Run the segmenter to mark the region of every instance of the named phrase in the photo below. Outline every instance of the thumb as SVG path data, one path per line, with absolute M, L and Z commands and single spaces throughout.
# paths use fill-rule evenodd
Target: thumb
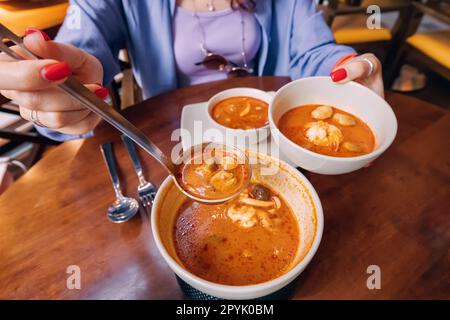
M 348 62 L 334 69 L 330 75 L 334 82 L 342 83 L 347 82 L 353 80 L 362 80 L 367 78 L 371 74 L 376 74 L 379 68 L 376 60 L 370 55 L 366 54 L 352 59 Z
M 56 42 L 51 40 L 49 36 L 42 31 L 34 28 L 28 28 L 26 31 L 26 35 L 23 41 L 28 50 L 29 50 L 39 57 L 46 59 L 52 59 L 64 62 L 70 67 L 73 72 L 74 77 L 85 83 L 102 83 L 103 73 L 103 69 L 99 61 L 93 56 L 82 50 L 71 45 Z

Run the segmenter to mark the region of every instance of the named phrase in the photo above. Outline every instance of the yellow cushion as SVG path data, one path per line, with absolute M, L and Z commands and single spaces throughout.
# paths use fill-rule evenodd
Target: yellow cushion
M 427 33 L 419 33 L 415 34 L 407 39 L 408 43 L 426 55 L 439 63 L 449 69 L 450 69 L 450 30 L 444 30 Z
M 59 25 L 63 22 L 68 6 L 68 0 L 55 0 L 42 3 L 18 1 L 4 2 L 0 3 L 0 22 L 22 37 L 23 36 L 27 27 L 34 27 L 44 30 Z
M 390 29 L 386 28 L 374 29 L 368 29 L 366 25 L 367 15 L 355 14 L 353 15 L 338 16 L 333 20 L 332 30 L 336 39 L 337 43 L 345 44 L 360 43 L 372 42 L 379 41 L 387 41 L 391 39 L 391 33 Z

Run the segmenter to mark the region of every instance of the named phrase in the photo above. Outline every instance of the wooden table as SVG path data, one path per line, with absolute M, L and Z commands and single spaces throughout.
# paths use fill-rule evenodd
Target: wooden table
M 399 121 L 399 131 L 394 145 L 368 168 L 347 175 L 329 176 L 306 173 L 319 194 L 324 208 L 325 228 L 320 248 L 311 263 L 296 282 L 294 299 L 321 299 L 450 298 L 449 265 L 450 221 L 449 217 L 450 181 L 450 116 L 447 111 L 425 102 L 398 94 L 388 93 L 387 99 L 394 109 Z M 176 299 L 183 298 L 174 276 L 158 252 L 152 238 L 148 217 L 144 213 L 123 225 L 109 223 L 105 215 L 108 206 L 114 199 L 112 188 L 99 151 L 99 144 L 108 141 L 119 142 L 119 134 L 108 125 L 101 124 L 94 139 L 66 143 L 58 147 L 36 165 L 0 198 L 0 298 L 51 299 Z M 273 91 L 288 82 L 288 78 L 245 78 L 207 84 L 182 89 L 153 98 L 125 111 L 126 116 L 146 133 L 167 153 L 176 142 L 170 142 L 171 131 L 178 128 L 182 105 L 204 101 L 220 90 L 236 86 L 250 86 Z M 136 181 L 131 164 L 122 145 L 117 143 L 116 152 L 127 194 L 135 195 Z M 166 174 L 157 163 L 141 152 L 149 178 L 159 186 Z M 382 284 L 381 290 L 368 290 L 366 286 L 367 274 L 368 265 L 380 265 Z M 67 269 L 71 264 L 81 267 L 81 290 L 66 289 Z

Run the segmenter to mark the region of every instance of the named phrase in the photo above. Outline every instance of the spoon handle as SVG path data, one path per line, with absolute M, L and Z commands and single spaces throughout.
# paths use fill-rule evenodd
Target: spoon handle
M 132 124 L 119 113 L 90 91 L 86 87 L 73 77 L 69 77 L 64 83 L 59 85 L 59 89 L 78 101 L 88 109 L 98 115 L 113 126 L 122 133 L 129 137 L 162 164 L 171 173 L 175 173 L 175 166 L 169 158 L 165 156 L 161 150 L 147 138 L 145 134 Z M 28 50 L 23 44 L 22 39 L 0 23 L 0 50 L 15 60 L 27 60 L 17 54 L 3 43 L 2 39 L 9 39 L 23 50 L 28 59 L 33 60 L 41 59 Z
M 116 193 L 116 197 L 119 199 L 123 197 L 121 190 L 119 176 L 118 178 L 118 173 L 113 151 L 111 143 L 101 144 L 101 150 L 110 175 L 115 192 Z

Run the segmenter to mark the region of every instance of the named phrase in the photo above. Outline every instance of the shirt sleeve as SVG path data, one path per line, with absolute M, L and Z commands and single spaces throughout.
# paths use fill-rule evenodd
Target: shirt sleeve
M 118 56 L 120 50 L 125 46 L 126 38 L 126 22 L 124 18 L 121 1 L 117 0 L 87 1 L 86 0 L 71 0 L 67 15 L 61 27 L 55 40 L 61 42 L 71 44 L 89 53 L 98 58 L 104 69 L 104 84 L 109 84 L 115 75 L 119 73 Z
M 323 18 L 322 12 L 318 10 L 313 0 L 297 0 L 295 4 L 291 34 L 290 61 L 290 78 L 297 79 L 301 77 L 329 75 L 333 67 L 339 59 L 356 51 L 350 47 L 336 44 L 334 37 L 330 29 L 325 22 Z
M 91 131 L 85 134 L 79 135 L 75 135 L 65 134 L 46 128 L 35 125 L 34 124 L 35 129 L 42 135 L 50 139 L 61 142 L 86 138 L 92 137 L 93 135 L 93 131 Z
M 67 15 L 61 27 L 55 40 L 56 41 L 73 45 L 83 50 L 96 57 L 102 64 L 104 71 L 104 75 L 103 84 L 110 84 L 114 76 L 120 72 L 118 61 L 118 56 L 120 49 L 124 47 L 126 39 L 126 22 L 124 21 L 121 1 L 117 0 L 87 1 L 88 0 L 71 0 Z M 66 141 L 90 137 L 94 134 L 92 132 L 82 135 L 72 135 L 64 134 L 45 128 L 35 126 L 37 131 L 41 134 L 51 139 L 58 141 Z

